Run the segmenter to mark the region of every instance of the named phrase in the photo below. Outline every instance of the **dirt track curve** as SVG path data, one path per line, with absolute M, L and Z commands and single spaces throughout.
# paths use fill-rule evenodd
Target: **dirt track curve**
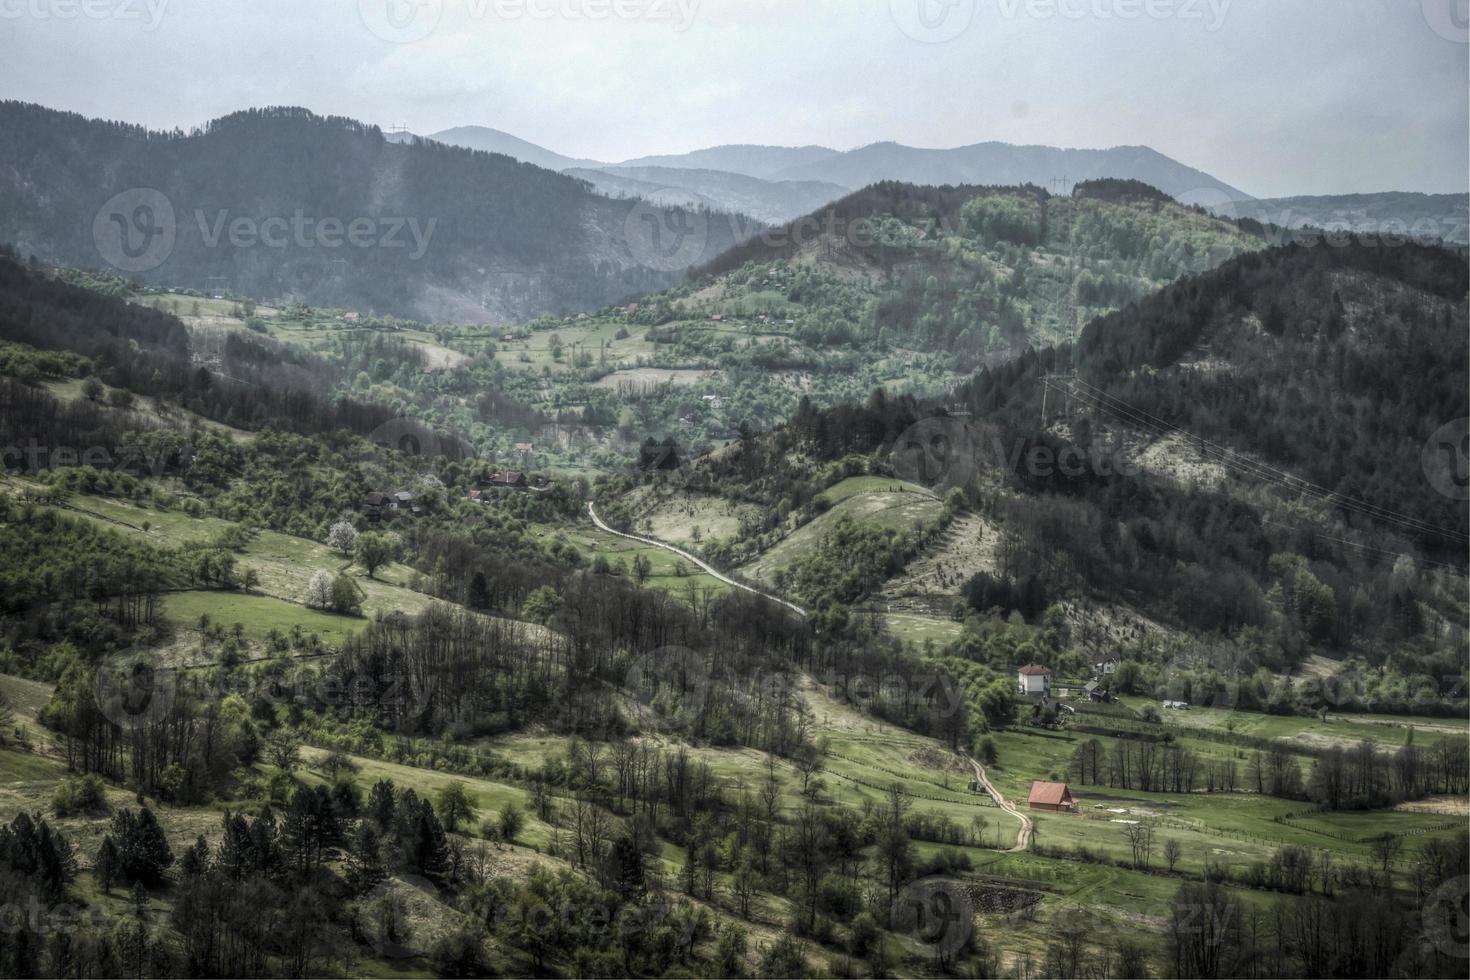
M 711 576 L 733 587 L 764 597 L 789 609 L 803 617 L 808 615 L 804 609 L 791 602 L 732 579 L 686 551 L 658 540 L 628 534 L 615 530 L 604 523 L 597 513 L 593 502 L 588 502 L 588 512 L 595 525 L 604 532 L 649 546 L 665 550 L 690 562 Z M 1022 813 L 991 784 L 982 766 L 974 759 L 966 756 L 967 761 L 971 764 L 979 783 L 1000 808 L 1016 818 L 1020 822 L 1017 843 L 1009 852 L 1023 852 L 1029 847 L 1033 824 L 1032 820 Z

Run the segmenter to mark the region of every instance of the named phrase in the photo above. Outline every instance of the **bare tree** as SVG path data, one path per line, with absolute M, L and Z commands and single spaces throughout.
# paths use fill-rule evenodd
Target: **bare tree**
M 1173 873 L 1176 869 L 1177 864 L 1182 852 L 1182 848 L 1178 840 L 1174 838 L 1169 838 L 1165 841 L 1163 852 L 1169 872 Z

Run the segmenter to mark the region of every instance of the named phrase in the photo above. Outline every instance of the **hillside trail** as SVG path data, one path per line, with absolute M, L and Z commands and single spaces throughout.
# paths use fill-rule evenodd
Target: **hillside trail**
M 1019 810 L 1015 804 L 1007 800 L 989 780 L 983 767 L 973 758 L 965 756 L 973 768 L 978 782 L 999 807 L 1013 816 L 1021 823 L 1016 844 L 1006 853 L 1017 853 L 1025 851 L 1029 846 L 1034 821 Z
M 649 546 L 656 547 L 669 552 L 693 564 L 710 576 L 732 587 L 766 598 L 783 606 L 805 619 L 808 615 L 807 611 L 796 604 L 764 591 L 734 580 L 688 552 L 672 545 L 654 539 L 637 536 L 618 531 L 604 523 L 595 510 L 595 505 L 589 501 L 588 512 L 596 526 L 604 532 Z
M 593 502 L 588 502 L 588 513 L 597 527 L 606 533 L 670 552 L 694 564 L 707 574 L 731 586 L 766 598 L 778 603 L 803 617 L 807 616 L 806 610 L 784 599 L 732 579 L 686 551 L 658 540 L 628 534 L 616 530 L 604 523 L 597 513 Z M 973 758 L 965 756 L 973 768 L 978 782 L 1000 808 L 1016 818 L 1020 824 L 1016 845 L 1009 849 L 1009 853 L 1023 852 L 1028 848 L 1034 823 L 991 784 L 982 766 Z

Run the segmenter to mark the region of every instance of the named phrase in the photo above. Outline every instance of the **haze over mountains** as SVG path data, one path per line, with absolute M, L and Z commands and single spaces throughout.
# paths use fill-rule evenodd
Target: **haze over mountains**
M 683 154 L 640 157 L 615 164 L 570 158 L 498 130 L 474 126 L 454 128 L 430 135 L 431 140 L 510 155 L 522 161 L 574 173 L 610 195 L 634 193 L 671 204 L 681 201 L 749 215 L 773 223 L 791 220 L 870 184 L 890 180 L 916 184 L 1033 185 L 1066 190 L 1080 182 L 1104 178 L 1135 179 L 1154 186 L 1185 203 L 1216 204 L 1251 200 L 1248 194 L 1212 176 L 1171 159 L 1147 147 L 1116 147 L 1108 149 L 1067 149 L 988 142 L 950 149 L 926 149 L 885 141 L 843 152 L 823 146 L 784 147 L 740 144 L 711 147 Z M 626 183 L 630 179 L 652 184 L 652 188 Z
M 17 102 L 2 102 L 0 120 L 0 239 L 48 262 L 84 267 L 109 266 L 147 282 L 433 320 L 473 322 L 528 318 L 544 312 L 593 308 L 678 282 L 688 265 L 710 260 L 735 242 L 733 222 L 708 222 L 694 238 L 684 233 L 679 215 L 593 193 L 580 181 L 503 157 L 421 140 L 408 146 L 387 140 L 377 127 L 294 108 L 251 110 L 224 117 L 188 133 L 164 133 Z
M 1307 226 L 1373 231 L 1401 229 L 1418 237 L 1466 244 L 1470 196 L 1399 192 L 1262 199 L 1145 146 L 1121 146 L 1104 149 L 1069 149 L 988 142 L 948 149 L 919 148 L 885 141 L 845 151 L 819 146 L 790 147 L 737 144 L 716 146 L 679 154 L 644 156 L 616 163 L 572 158 L 491 127 L 463 126 L 431 134 L 432 140 L 498 153 L 587 180 L 601 193 L 613 197 L 638 196 L 661 205 L 687 205 L 743 214 L 775 225 L 800 217 L 872 183 L 891 180 L 914 184 L 1010 186 L 1032 184 L 1066 192 L 1081 182 L 1106 178 L 1138 179 L 1187 204 L 1198 204 L 1230 217 L 1249 217 L 1291 228 Z

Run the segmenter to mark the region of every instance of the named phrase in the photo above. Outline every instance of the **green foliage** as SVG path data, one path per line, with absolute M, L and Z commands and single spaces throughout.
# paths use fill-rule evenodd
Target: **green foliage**
M 136 811 L 129 809 L 119 810 L 114 816 L 103 846 L 110 842 L 116 854 L 116 866 L 112 869 L 120 883 L 156 887 L 163 883 L 166 871 L 175 861 L 163 830 L 151 810 L 145 806 Z
M 69 777 L 58 786 L 53 794 L 51 804 L 53 810 L 58 817 L 67 817 L 75 814 L 101 812 L 107 809 L 105 785 L 100 777 L 94 773 L 86 773 L 81 775 Z

